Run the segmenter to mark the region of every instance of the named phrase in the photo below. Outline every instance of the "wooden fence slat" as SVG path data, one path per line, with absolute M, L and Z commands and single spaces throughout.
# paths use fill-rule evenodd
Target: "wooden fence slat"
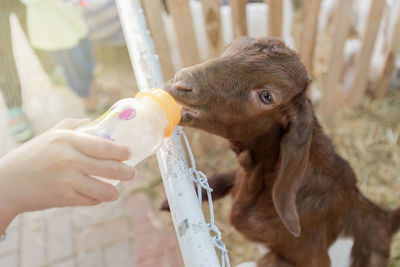
M 162 18 L 163 9 L 162 5 L 161 0 L 143 0 L 142 3 L 145 12 L 147 24 L 152 36 L 155 46 L 157 53 L 158 53 L 163 75 L 165 80 L 173 78 L 175 71 L 172 62 L 170 50 Z
M 213 58 L 219 56 L 223 49 L 222 28 L 221 24 L 220 9 L 221 5 L 220 1 L 212 0 L 201 0 L 203 11 L 205 21 L 205 25 L 207 37 L 208 47 L 208 54 L 209 58 Z
M 268 5 L 268 36 L 271 37 L 282 37 L 283 6 L 282 0 L 266 0 Z
M 304 23 L 302 36 L 301 40 L 300 51 L 300 56 L 303 63 L 306 67 L 309 72 L 313 74 L 313 62 L 314 54 L 316 39 L 318 22 L 319 12 L 321 4 L 321 0 L 309 0 L 304 2 L 305 6 L 304 7 Z
M 389 49 L 386 55 L 384 68 L 379 78 L 374 91 L 374 97 L 379 98 L 384 97 L 390 85 L 390 80 L 395 67 L 395 62 L 396 56 L 400 46 L 400 9 L 397 16 L 395 27 L 394 27 Z
M 199 63 L 198 49 L 195 36 L 191 13 L 190 11 L 189 0 L 167 0 L 168 9 L 172 17 L 175 26 L 175 30 L 177 35 L 178 46 L 180 53 L 182 61 L 184 67 L 193 65 Z
M 229 0 L 229 4 L 231 8 L 232 12 L 232 24 L 233 28 L 234 36 L 235 39 L 239 37 L 240 36 L 246 36 L 247 34 L 246 8 L 247 0 Z
M 368 80 L 369 74 L 370 61 L 382 16 L 385 4 L 386 1 L 380 0 L 373 0 L 370 9 L 367 22 L 365 29 L 360 52 L 357 56 L 355 64 L 355 74 L 352 86 L 349 94 L 348 101 L 349 106 L 355 106 L 361 103 L 362 99 L 365 94 Z
M 353 0 L 340 0 L 338 12 L 336 17 L 333 42 L 328 65 L 328 69 L 325 80 L 323 96 L 322 101 L 322 110 L 325 115 L 329 115 L 333 114 L 336 110 L 339 104 L 339 99 L 338 89 L 340 82 L 341 77 L 343 70 L 343 52 L 346 39 L 349 33 L 349 30 L 351 19 Z

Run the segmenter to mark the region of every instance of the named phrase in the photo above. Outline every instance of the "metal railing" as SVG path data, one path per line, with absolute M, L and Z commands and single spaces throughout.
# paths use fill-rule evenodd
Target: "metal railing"
M 196 267 L 205 266 L 209 267 L 224 266 L 230 266 L 226 248 L 222 241 L 221 233 L 214 224 L 211 194 L 212 189 L 208 185 L 207 179 L 204 174 L 196 169 L 195 162 L 185 135 L 181 127 L 176 127 L 172 136 L 165 140 L 164 144 L 157 154 L 158 161 L 163 182 L 170 208 L 173 222 L 178 239 L 184 263 L 188 267 Z M 161 69 L 149 31 L 147 30 L 145 16 L 138 0 L 116 0 L 117 6 L 127 46 L 139 89 L 144 90 L 162 86 L 163 80 Z M 206 223 L 201 206 L 201 189 L 207 190 L 210 206 L 210 223 Z M 191 167 L 188 166 L 182 139 L 190 155 Z M 194 181 L 198 186 L 199 197 L 197 197 L 193 183 Z M 221 259 L 220 264 L 215 248 L 220 251 Z

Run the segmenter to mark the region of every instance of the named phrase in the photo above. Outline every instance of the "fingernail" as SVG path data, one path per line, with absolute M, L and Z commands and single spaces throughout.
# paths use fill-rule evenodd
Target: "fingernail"
M 112 201 L 114 201 L 118 199 L 120 194 L 119 190 L 117 188 L 118 191 L 114 196 L 112 199 Z
M 127 149 L 127 155 L 129 159 L 130 159 L 132 155 L 130 150 L 127 146 L 126 151 Z
M 124 176 L 123 180 L 128 181 L 132 180 L 134 177 L 136 173 L 136 171 L 134 167 L 129 165 L 126 165 L 125 170 L 126 170 L 125 174 L 127 175 L 125 176 Z

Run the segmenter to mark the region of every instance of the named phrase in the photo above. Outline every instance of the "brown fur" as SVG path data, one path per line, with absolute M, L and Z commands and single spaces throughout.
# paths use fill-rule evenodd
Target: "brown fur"
M 331 266 L 327 248 L 339 237 L 354 237 L 352 253 L 352 267 L 377 267 L 386 265 L 389 254 L 392 235 L 398 230 L 400 223 L 400 210 L 393 212 L 379 207 L 364 197 L 356 187 L 356 177 L 348 162 L 336 154 L 330 139 L 325 135 L 313 111 L 312 105 L 306 94 L 310 78 L 305 68 L 294 51 L 286 47 L 282 41 L 273 38 L 263 39 L 241 38 L 231 43 L 219 58 L 181 70 L 165 88 L 183 105 L 181 125 L 195 127 L 226 138 L 238 157 L 239 165 L 234 171 L 218 174 L 210 178 L 210 184 L 214 189 L 213 198 L 218 198 L 232 192 L 233 200 L 230 219 L 235 228 L 250 240 L 265 244 L 271 251 L 258 261 L 258 266 L 281 266 L 316 267 Z M 271 94 L 273 101 L 267 104 L 261 100 L 266 90 Z

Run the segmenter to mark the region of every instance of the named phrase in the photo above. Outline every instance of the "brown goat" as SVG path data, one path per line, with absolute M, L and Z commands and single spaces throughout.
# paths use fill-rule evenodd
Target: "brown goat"
M 182 70 L 176 74 L 174 79 L 165 87 L 183 107 L 181 125 L 194 127 L 226 138 L 237 155 L 239 164 L 236 170 L 214 175 L 208 182 L 214 189 L 213 196 L 217 199 L 231 192 L 233 197 L 230 219 L 235 228 L 250 240 L 265 245 L 270 251 L 257 261 L 257 266 L 336 267 L 372 267 L 385 266 L 388 260 L 392 236 L 400 228 L 400 208 L 396 211 L 385 210 L 365 198 L 356 187 L 356 177 L 348 162 L 336 154 L 330 139 L 326 136 L 313 112 L 312 105 L 305 92 L 310 82 L 310 76 L 294 51 L 286 47 L 282 41 L 273 38 L 257 39 L 243 37 L 230 44 L 220 57 Z

